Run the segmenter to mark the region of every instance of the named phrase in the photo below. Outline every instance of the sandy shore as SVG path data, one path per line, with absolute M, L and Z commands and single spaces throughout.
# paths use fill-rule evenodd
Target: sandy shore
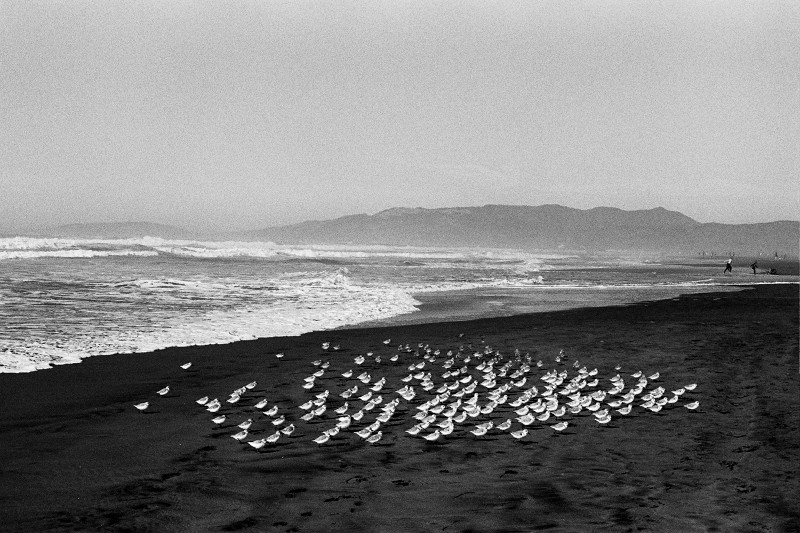
M 92 357 L 80 363 L 29 374 L 0 374 L 0 528 L 4 531 L 534 531 L 799 531 L 800 523 L 800 377 L 798 370 L 798 285 L 748 287 L 741 292 L 696 295 L 630 306 L 585 309 L 462 322 L 334 331 L 209 347 L 189 347 L 144 354 Z M 403 385 L 411 364 L 425 362 L 437 387 L 466 376 L 482 377 L 475 367 L 488 356 L 456 361 L 451 370 L 467 365 L 469 373 L 442 379 L 447 350 L 484 353 L 487 345 L 506 357 L 494 366 L 496 372 L 518 350 L 533 357 L 526 385 L 508 390 L 508 402 L 455 428 L 453 433 L 433 442 L 406 434 L 419 405 L 436 395 L 412 380 L 417 396 L 409 402 L 401 399 L 393 416 L 380 427 L 384 437 L 372 446 L 353 432 L 371 424 Z M 545 372 L 552 369 L 577 377 L 576 360 L 589 370 L 597 368 L 598 389 L 609 390 L 617 364 L 628 388 L 636 384 L 635 372 L 660 375 L 647 384 L 645 391 L 661 386 L 669 392 L 692 382 L 699 385 L 656 413 L 642 407 L 639 397 L 627 417 L 612 411 L 612 422 L 600 425 L 589 411 L 562 416 L 570 425 L 562 433 L 549 428 L 557 419 L 528 425 L 529 434 L 518 441 L 508 433 L 524 428 L 508 403 L 534 384 L 543 393 Z M 365 371 L 371 374 L 370 385 L 384 376 L 383 403 L 321 446 L 311 440 L 335 425 L 340 392 L 357 383 L 361 395 L 368 387 L 354 378 Z M 246 418 L 254 419 L 247 441 L 274 434 L 270 419 L 252 406 L 264 397 L 298 429 L 258 451 L 229 437 Z M 299 405 L 328 388 L 327 412 L 307 423 Z M 219 397 L 229 420 L 217 427 L 196 400 L 202 396 Z M 489 419 L 497 424 L 511 417 L 513 427 L 477 437 L 468 432 Z M 300 387 L 317 368 L 314 361 L 331 363 L 310 391 Z M 237 404 L 225 403 L 230 391 L 256 381 Z M 442 351 L 432 362 L 416 354 L 420 343 Z M 356 365 L 353 358 L 371 351 L 382 357 Z M 488 388 L 477 386 L 481 405 L 488 403 Z M 517 362 L 497 386 L 512 381 Z M 132 405 L 150 400 L 150 407 L 141 413 Z M 350 399 L 350 414 L 365 403 Z M 155 393 L 167 384 L 171 391 L 162 397 Z M 701 402 L 695 411 L 683 407 L 692 401 Z M 322 351 L 323 341 L 341 348 Z M 409 343 L 411 353 L 396 348 Z M 340 374 L 353 368 L 350 380 Z M 562 349 L 567 358 L 555 362 Z M 178 365 L 192 361 L 189 371 Z

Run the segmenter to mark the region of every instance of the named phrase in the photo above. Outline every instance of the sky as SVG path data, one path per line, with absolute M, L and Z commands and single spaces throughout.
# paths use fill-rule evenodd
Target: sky
M 748 223 L 800 218 L 800 42 L 800 2 L 747 0 L 622 2 L 382 1 L 365 2 L 327 1 L 22 1 L 0 0 L 0 232 L 79 222 L 148 221 L 214 231 L 248 229 L 378 211 L 395 206 L 432 208 L 492 204 L 540 205 L 553 203 L 584 209 L 603 205 L 635 210 L 662 207 L 681 212 L 701 222 Z

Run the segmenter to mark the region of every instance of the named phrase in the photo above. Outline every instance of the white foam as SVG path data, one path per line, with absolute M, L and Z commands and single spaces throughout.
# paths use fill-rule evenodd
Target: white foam
M 270 242 L 204 241 L 174 240 L 151 237 L 124 239 L 76 239 L 54 238 L 14 237 L 0 239 L 0 259 L 11 259 L 45 257 L 96 257 L 104 255 L 141 255 L 164 254 L 201 258 L 261 258 L 292 257 L 314 259 L 353 259 L 388 258 L 438 262 L 457 261 L 447 266 L 463 266 L 458 261 L 480 260 L 488 263 L 509 261 L 521 263 L 517 268 L 527 271 L 536 271 L 543 260 L 568 258 L 572 256 L 553 254 L 534 254 L 517 250 L 503 250 L 477 251 L 469 249 L 445 249 L 418 247 L 393 247 L 370 245 L 357 246 L 339 245 L 280 245 Z

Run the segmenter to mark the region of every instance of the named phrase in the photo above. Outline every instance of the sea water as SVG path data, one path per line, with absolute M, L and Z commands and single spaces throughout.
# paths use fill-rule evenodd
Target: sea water
M 288 336 L 364 323 L 400 323 L 419 315 L 420 301 L 445 303 L 456 294 L 475 294 L 474 301 L 495 303 L 471 309 L 470 317 L 652 299 L 688 292 L 710 291 L 743 279 L 719 275 L 722 267 L 715 264 L 684 266 L 639 258 L 496 250 L 410 248 L 371 246 L 288 246 L 269 243 L 172 241 L 155 238 L 116 240 L 15 237 L 0 239 L 0 372 L 27 372 L 78 361 L 92 355 L 149 351 L 174 346 L 217 344 L 262 337 Z M 464 305 L 448 314 L 447 305 L 439 306 L 435 319 L 459 318 L 463 316 Z

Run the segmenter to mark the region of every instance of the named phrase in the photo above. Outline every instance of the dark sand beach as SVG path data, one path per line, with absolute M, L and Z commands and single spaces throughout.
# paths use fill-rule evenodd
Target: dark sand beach
M 176 348 L 150 353 L 95 357 L 73 364 L 29 374 L 0 374 L 0 530 L 7 531 L 538 531 L 800 531 L 800 377 L 798 370 L 798 285 L 773 285 L 624 306 L 583 309 L 460 322 L 341 330 L 215 346 Z M 638 405 L 603 426 L 587 413 L 563 416 L 570 426 L 561 433 L 538 421 L 521 441 L 498 429 L 478 438 L 468 432 L 480 421 L 514 419 L 513 408 L 502 404 L 489 416 L 467 421 L 434 443 L 405 433 L 414 423 L 415 406 L 433 397 L 416 385 L 417 399 L 399 402 L 396 413 L 382 428 L 384 437 L 372 446 L 353 433 L 376 419 L 379 407 L 321 446 L 311 441 L 337 422 L 332 410 L 345 402 L 337 394 L 355 382 L 340 375 L 348 369 L 386 378 L 384 404 L 395 398 L 410 364 L 424 358 L 396 349 L 400 343 L 443 350 L 426 368 L 439 386 L 446 350 L 483 351 L 489 345 L 511 359 L 516 348 L 544 364 L 532 367 L 526 387 L 546 385 L 538 378 L 551 368 L 575 374 L 574 362 L 593 370 L 606 390 L 618 364 L 628 387 L 636 383 L 632 373 L 659 374 L 647 388 L 663 386 L 668 392 L 694 382 L 698 387 L 656 414 Z M 263 397 L 280 408 L 297 431 L 258 451 L 231 438 L 239 422 L 253 417 L 249 440 L 270 436 L 276 429 L 252 406 Z M 329 388 L 328 413 L 306 424 L 298 406 Z M 218 426 L 195 400 L 206 395 L 220 398 L 230 421 Z M 309 392 L 300 386 L 319 360 L 331 363 Z M 231 391 L 257 380 L 237 404 L 224 403 Z M 354 365 L 353 357 L 371 351 L 382 358 Z M 132 405 L 148 400 L 151 407 L 140 413 Z M 695 411 L 682 406 L 695 399 L 701 403 Z M 171 391 L 162 397 L 155 393 L 167 384 Z M 322 351 L 323 341 L 341 348 Z M 562 349 L 567 358 L 554 361 Z M 189 371 L 178 365 L 192 361 Z

